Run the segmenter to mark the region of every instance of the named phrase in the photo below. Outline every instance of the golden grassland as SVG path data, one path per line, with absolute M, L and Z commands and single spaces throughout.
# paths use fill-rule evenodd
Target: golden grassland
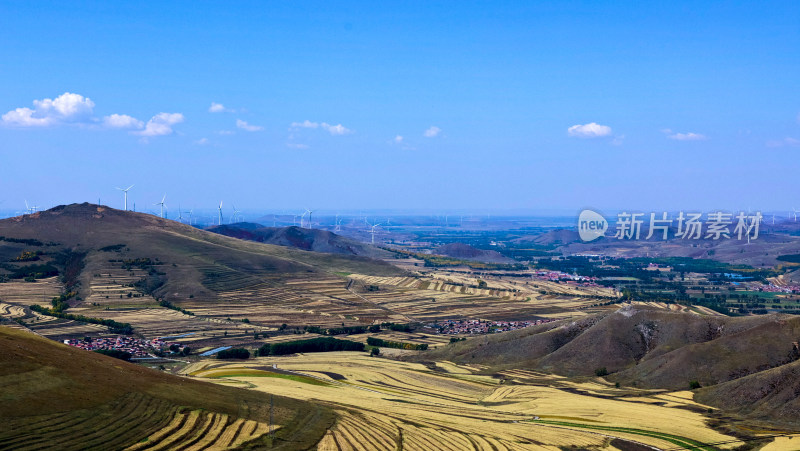
M 402 449 L 555 449 L 571 446 L 613 449 L 611 441 L 614 437 L 665 449 L 677 446 L 664 437 L 673 436 L 704 443 L 730 442 L 716 446 L 724 450 L 743 444 L 707 426 L 705 416 L 686 405 L 696 405 L 687 392 L 670 393 L 641 390 L 618 389 L 599 378 L 580 382 L 533 372 L 508 373 L 498 377 L 481 374 L 482 367 L 457 365 L 450 362 L 437 362 L 434 368 L 420 364 L 370 357 L 362 353 L 337 352 L 260 358 L 241 363 L 230 363 L 208 360 L 187 366 L 182 372 L 191 377 L 263 391 L 273 391 L 297 399 L 315 401 L 332 406 L 340 417 L 319 445 L 317 449 L 393 449 L 402 443 Z
M 188 380 L 94 353 L 72 348 L 32 334 L 0 326 L 0 383 L 4 388 L 0 393 L 0 449 L 39 450 L 128 449 L 226 449 L 249 443 L 264 447 L 281 444 L 266 436 L 270 423 L 276 439 L 286 445 L 280 449 L 305 449 L 319 441 L 333 421 L 333 413 L 326 408 L 289 398 Z

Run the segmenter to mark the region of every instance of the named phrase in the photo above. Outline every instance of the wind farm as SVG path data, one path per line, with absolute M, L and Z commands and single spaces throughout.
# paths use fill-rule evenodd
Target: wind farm
M 345 2 L 85 2 L 2 2 L 0 93 L 0 366 L 0 450 L 555 451 L 800 451 L 800 226 L 796 184 L 800 135 L 799 2 Z

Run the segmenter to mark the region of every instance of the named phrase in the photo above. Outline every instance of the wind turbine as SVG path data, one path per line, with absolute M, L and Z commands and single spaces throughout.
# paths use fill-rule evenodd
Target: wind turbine
M 164 194 L 161 201 L 158 203 L 153 204 L 156 205 L 160 205 L 161 212 L 160 215 L 161 218 L 164 218 L 165 202 L 166 194 Z
M 338 214 L 337 213 L 335 221 L 335 225 L 334 232 L 338 232 L 341 231 L 341 219 L 340 219 Z
M 238 217 L 240 212 L 241 214 L 241 211 L 236 209 L 235 205 L 233 205 L 233 214 L 231 219 L 231 223 L 236 222 L 237 215 Z
M 219 220 L 218 225 L 221 225 L 223 216 L 222 215 L 222 211 L 223 201 L 221 201 L 218 208 Z
M 179 203 L 178 212 L 178 221 L 182 223 L 182 211 Z
M 311 220 L 313 211 L 307 208 L 305 213 L 307 213 L 309 218 L 307 225 L 308 227 L 306 228 L 311 228 L 313 227 L 312 218 Z
M 125 189 L 124 189 L 117 187 L 116 189 L 124 192 L 124 210 L 127 211 L 127 197 L 128 191 L 135 185 L 132 185 Z
M 794 222 L 797 222 L 797 216 L 799 212 L 800 214 L 800 210 L 793 208 L 794 218 Z
M 376 223 L 371 225 L 370 224 L 371 230 L 370 229 L 371 237 L 371 244 L 374 244 L 375 242 L 375 229 L 381 225 L 381 223 Z
M 309 213 L 309 210 L 307 208 L 300 216 L 300 222 L 299 226 L 300 228 L 304 228 L 304 220 L 305 216 Z
M 29 203 L 28 205 L 27 200 L 25 200 L 26 208 L 27 213 L 29 214 L 36 213 L 36 212 L 39 207 L 37 206 L 29 206 Z

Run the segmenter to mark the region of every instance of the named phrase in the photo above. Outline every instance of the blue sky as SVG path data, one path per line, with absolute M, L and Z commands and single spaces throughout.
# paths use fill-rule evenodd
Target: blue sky
M 122 196 L 113 187 L 134 184 L 129 199 L 149 207 L 167 192 L 167 204 L 212 208 L 222 199 L 248 209 L 389 209 L 571 211 L 587 206 L 610 209 L 754 208 L 785 211 L 798 206 L 796 180 L 800 170 L 800 4 L 796 2 L 335 2 L 51 2 L 4 1 L 0 3 L 0 98 L 1 208 L 21 208 L 25 199 L 42 206 L 97 200 L 121 208 Z

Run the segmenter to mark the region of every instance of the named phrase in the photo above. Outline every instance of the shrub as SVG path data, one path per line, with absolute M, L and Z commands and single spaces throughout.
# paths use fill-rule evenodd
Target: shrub
M 225 350 L 220 351 L 216 354 L 218 359 L 247 359 L 250 357 L 250 353 L 247 349 L 241 348 L 232 348 Z
M 697 380 L 693 380 L 689 382 L 689 386 L 690 390 L 698 389 L 701 388 L 701 384 Z
M 122 360 L 129 361 L 133 355 L 125 351 L 114 349 L 99 349 L 94 351 L 94 352 L 105 355 Z
M 596 376 L 601 377 L 608 375 L 609 373 L 606 367 L 602 367 L 595 370 L 595 372 Z
M 370 355 L 373 356 L 378 356 L 380 353 L 380 349 L 377 347 L 373 347 L 370 352 Z

